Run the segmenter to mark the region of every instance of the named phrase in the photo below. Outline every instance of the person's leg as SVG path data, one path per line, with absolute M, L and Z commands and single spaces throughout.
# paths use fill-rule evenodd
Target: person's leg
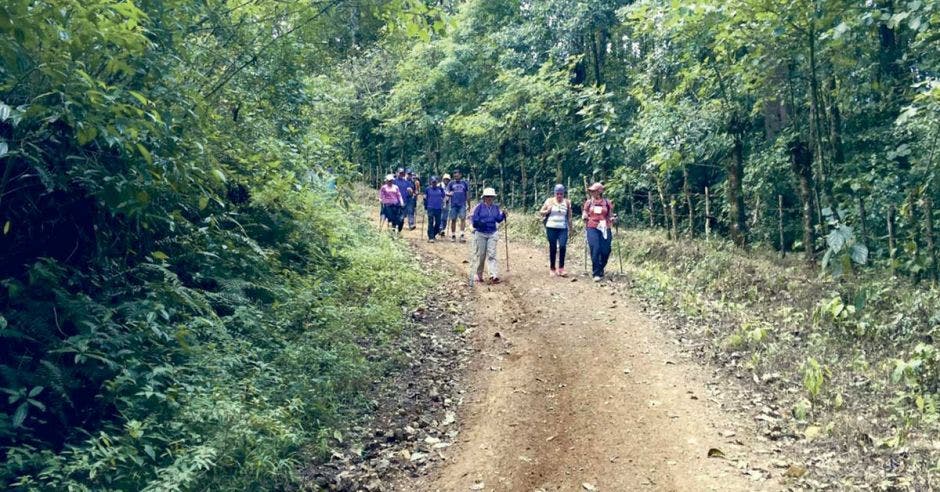
M 601 272 L 600 276 L 603 277 L 604 275 L 604 270 L 608 262 L 611 252 L 612 240 L 612 236 L 611 231 L 608 231 L 607 237 L 606 239 L 601 236 L 599 239 L 600 243 L 600 272 Z
M 568 238 L 568 228 L 560 229 L 557 240 L 558 244 L 558 268 L 563 270 L 565 266 L 566 249 Z
M 432 240 L 434 237 L 434 223 L 435 219 L 431 211 L 429 209 L 427 214 L 428 218 L 427 225 L 427 232 L 428 240 Z
M 451 236 L 453 240 L 456 234 L 457 216 L 457 207 L 452 206 L 450 210 L 450 224 Z
M 404 223 L 404 207 L 400 206 L 396 206 L 394 213 L 396 217 L 396 228 L 399 233 L 402 231 Z
M 413 201 L 410 199 L 406 201 L 405 208 L 405 214 L 407 218 L 408 222 L 409 229 L 413 229 L 415 224 L 415 218 L 414 213 L 415 215 L 414 205 Z
M 498 252 L 498 233 L 495 232 L 488 235 L 486 243 L 486 255 L 489 271 L 492 278 L 499 278 L 499 271 L 497 258 Z
M 459 212 L 460 228 L 460 235 L 461 239 L 464 239 L 466 219 L 467 206 L 465 205 L 460 208 Z
M 601 258 L 600 257 L 600 244 L 601 236 L 599 231 L 594 228 L 588 228 L 586 234 L 590 252 L 592 267 L 592 276 L 597 277 L 603 277 L 603 269 L 600 265 Z
M 483 233 L 476 232 L 473 238 L 473 242 L 475 254 L 475 270 L 478 278 L 482 278 L 487 251 L 487 239 Z
M 546 235 L 549 245 L 549 257 L 550 269 L 553 273 L 556 269 L 555 256 L 556 258 L 557 242 L 558 234 L 560 230 L 552 228 L 546 228 Z

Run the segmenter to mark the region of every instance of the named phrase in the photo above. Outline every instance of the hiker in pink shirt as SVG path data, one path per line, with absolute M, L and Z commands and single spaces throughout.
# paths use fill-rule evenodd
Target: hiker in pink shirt
M 398 187 L 393 182 L 394 176 L 390 174 L 386 176 L 385 183 L 379 188 L 379 198 L 381 205 L 381 213 L 396 229 L 399 234 L 403 226 L 402 213 L 404 205 L 404 200 Z

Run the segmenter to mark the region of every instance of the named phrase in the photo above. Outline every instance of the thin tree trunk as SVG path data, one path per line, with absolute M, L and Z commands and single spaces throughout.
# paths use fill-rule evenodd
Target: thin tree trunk
M 817 48 L 816 43 L 818 35 L 815 28 L 815 22 L 811 22 L 810 28 L 807 32 L 810 69 L 810 74 L 811 118 L 811 136 L 813 144 L 817 169 L 817 185 L 821 190 L 827 207 L 838 217 L 837 209 L 833 194 L 831 181 L 826 172 L 823 151 L 823 130 L 822 123 L 823 119 L 819 83 L 817 60 Z
M 937 258 L 934 237 L 934 230 L 932 212 L 932 201 L 928 196 L 922 200 L 923 211 L 925 219 L 925 236 L 927 248 L 927 253 L 929 261 L 929 269 L 931 277 L 931 281 L 936 284 L 940 278 L 940 272 L 938 272 Z
M 859 219 L 860 231 L 861 235 L 861 239 L 864 244 L 868 244 L 868 233 L 866 221 L 867 221 L 867 215 L 863 196 L 859 195 L 857 196 Z
M 890 270 L 893 278 L 896 274 L 896 244 L 894 226 L 895 206 L 890 204 L 887 214 L 888 249 L 889 254 Z
M 781 259 L 785 258 L 786 254 L 784 231 L 783 197 L 782 195 L 778 195 L 778 231 L 780 254 Z
M 814 211 L 813 177 L 812 168 L 812 155 L 804 142 L 796 141 L 790 145 L 791 167 L 799 182 L 799 192 L 802 208 L 803 244 L 806 262 L 813 262 L 815 258 L 815 234 L 813 217 Z
M 678 240 L 678 224 L 676 210 L 676 200 L 675 195 L 670 195 L 670 203 L 669 201 L 671 222 L 672 227 L 671 232 L 672 239 L 675 241 Z
M 690 239 L 693 235 L 694 223 L 694 210 L 689 183 L 689 175 L 688 168 L 686 165 L 683 169 L 683 189 L 685 196 L 689 219 L 688 224 L 687 234 Z
M 710 239 L 711 233 L 711 214 L 710 195 L 710 191 L 708 186 L 704 187 L 705 199 L 705 238 L 707 243 Z

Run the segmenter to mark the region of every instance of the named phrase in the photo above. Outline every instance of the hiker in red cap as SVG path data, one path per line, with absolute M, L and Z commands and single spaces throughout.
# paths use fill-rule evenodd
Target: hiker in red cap
M 591 196 L 584 204 L 582 210 L 582 217 L 585 221 L 586 227 L 586 237 L 590 250 L 593 280 L 599 283 L 604 277 L 604 270 L 606 266 L 611 252 L 612 234 L 611 228 L 616 218 L 613 214 L 613 206 L 610 201 L 603 197 L 604 186 L 597 181 L 587 189 Z

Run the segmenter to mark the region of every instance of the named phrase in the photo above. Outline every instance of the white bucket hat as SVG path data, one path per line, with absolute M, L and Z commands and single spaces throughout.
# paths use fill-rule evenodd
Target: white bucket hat
M 488 187 L 484 189 L 482 193 L 482 197 L 494 197 L 498 196 L 494 188 Z
M 392 174 L 387 174 L 385 177 L 385 181 L 393 181 L 394 179 L 394 175 Z

